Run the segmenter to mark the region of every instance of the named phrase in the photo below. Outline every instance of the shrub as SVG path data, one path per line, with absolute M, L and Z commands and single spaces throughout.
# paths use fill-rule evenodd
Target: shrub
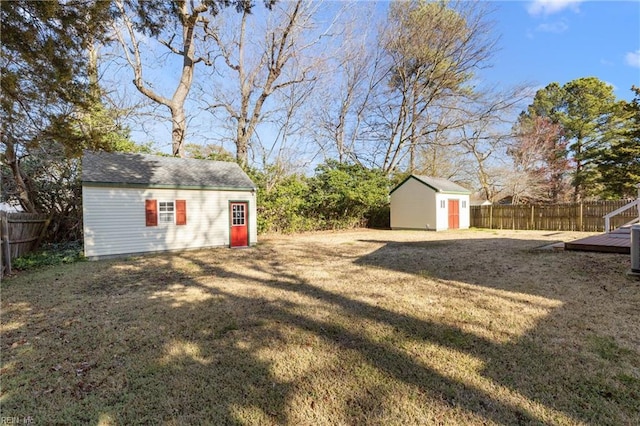
M 308 178 L 299 174 L 287 175 L 274 165 L 261 170 L 250 169 L 246 170 L 258 187 L 257 202 L 259 233 L 272 232 L 288 233 L 332 229 L 347 229 L 366 226 L 389 227 L 388 192 L 389 180 L 381 171 L 368 169 L 360 165 L 339 163 L 333 159 L 317 167 L 315 176 Z
M 85 260 L 82 248 L 82 243 L 78 241 L 73 242 L 50 244 L 45 245 L 39 250 L 17 258 L 12 261 L 12 267 L 17 270 L 28 270 L 46 266 L 72 263 Z
M 379 170 L 366 168 L 360 165 L 339 163 L 332 159 L 317 167 L 315 176 L 310 179 L 310 191 L 308 207 L 310 214 L 321 218 L 333 229 L 349 228 L 367 225 L 374 213 L 388 204 L 388 178 Z

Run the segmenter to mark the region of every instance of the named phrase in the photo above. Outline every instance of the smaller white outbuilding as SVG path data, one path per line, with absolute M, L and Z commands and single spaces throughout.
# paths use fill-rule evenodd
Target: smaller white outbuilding
M 450 229 L 468 229 L 470 225 L 470 204 L 469 200 L 471 191 L 457 184 L 446 179 L 415 175 L 410 175 L 390 192 L 390 223 L 392 229 L 416 229 L 440 231 Z

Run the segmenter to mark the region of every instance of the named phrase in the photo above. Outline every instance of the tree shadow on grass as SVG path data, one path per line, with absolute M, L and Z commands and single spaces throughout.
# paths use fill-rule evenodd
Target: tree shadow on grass
M 544 340 L 547 336 L 537 329 L 561 325 L 567 302 L 558 310 L 552 311 L 553 321 L 543 320 L 518 340 L 501 343 L 497 343 L 456 327 L 419 319 L 387 310 L 322 289 L 276 266 L 277 271 L 269 270 L 264 272 L 278 275 L 279 279 L 263 281 L 263 285 L 307 296 L 337 306 L 355 318 L 362 318 L 393 326 L 397 332 L 471 355 L 484 361 L 483 376 L 518 394 L 525 395 L 531 402 L 540 404 L 569 419 L 607 423 L 618 423 L 614 415 L 622 410 L 621 420 L 638 417 L 634 412 L 633 395 L 637 395 L 638 383 L 630 379 L 614 382 L 590 375 L 590 368 L 599 366 L 598 362 L 591 362 L 573 354 L 561 354 L 547 349 Z M 357 351 L 374 366 L 404 382 L 416 386 L 426 392 L 435 392 L 445 401 L 496 422 L 538 422 L 542 419 L 527 408 L 496 399 L 488 393 L 427 368 L 401 350 L 372 341 L 348 328 L 317 321 L 303 315 L 285 314 L 277 309 L 272 312 L 278 317 L 303 329 L 308 330 L 346 349 Z M 467 283 L 503 290 L 507 287 L 490 279 L 467 279 Z M 493 250 L 504 242 L 493 240 L 480 242 L 475 250 Z M 394 257 L 384 253 L 375 253 L 370 266 L 381 267 L 380 260 Z M 230 275 L 230 271 L 201 264 L 209 273 Z M 447 279 L 460 272 L 444 268 L 440 274 Z M 543 287 L 534 291 L 550 298 L 553 291 Z M 312 250 L 316 257 L 336 255 L 334 251 L 322 254 L 315 246 Z M 542 244 L 528 242 L 521 254 Z M 398 269 L 404 272 L 423 274 L 425 269 L 420 267 L 414 270 Z M 622 350 L 625 360 L 632 361 L 634 353 Z M 443 248 L 442 244 L 426 244 L 428 248 Z M 248 280 L 253 278 L 237 273 L 237 279 Z M 354 262 L 367 264 L 367 256 Z M 259 271 L 262 267 L 256 263 L 251 268 Z M 584 368 L 574 368 L 576 363 L 585 364 Z M 525 283 L 520 283 L 520 287 L 525 288 Z M 568 308 L 575 307 L 569 302 Z
M 17 357 L 27 370 L 29 361 L 51 366 L 45 378 L 34 372 L 29 390 L 16 390 L 16 382 L 10 382 L 5 407 L 53 412 L 60 400 L 65 404 L 51 422 L 74 423 L 112 419 L 117 424 L 154 423 L 279 424 L 299 422 L 296 404 L 307 403 L 306 412 L 313 412 L 323 403 L 321 395 L 310 393 L 307 399 L 301 398 L 313 376 L 313 368 L 323 369 L 319 375 L 331 374 L 329 362 L 313 367 L 301 376 L 284 377 L 275 364 L 272 352 L 316 340 L 335 350 L 336 357 L 355 361 L 353 366 L 331 373 L 353 387 L 341 394 L 339 418 L 323 422 L 376 423 L 389 419 L 385 411 L 393 398 L 388 387 L 376 385 L 375 380 L 353 377 L 364 365 L 413 389 L 419 401 L 434 401 L 472 415 L 469 419 L 505 424 L 576 423 L 620 424 L 637 418 L 633 403 L 637 390 L 631 376 L 626 383 L 603 380 L 588 370 L 600 366 L 599 360 L 548 349 L 549 338 L 569 336 L 557 331 L 588 309 L 558 289 L 541 282 L 537 287 L 520 276 L 527 272 L 504 260 L 507 253 L 494 253 L 510 243 L 496 239 L 470 242 L 469 268 L 483 261 L 483 252 L 491 253 L 497 276 L 512 278 L 514 288 L 485 274 L 473 274 L 454 265 L 459 242 L 415 243 L 375 242 L 376 251 L 303 244 L 290 248 L 304 259 L 324 260 L 343 259 L 357 267 L 353 274 L 383 268 L 421 278 L 428 287 L 436 280 L 451 292 L 481 293 L 487 289 L 499 292 L 502 302 L 526 305 L 522 292 L 561 302 L 520 337 L 499 342 L 462 327 L 399 312 L 324 288 L 294 272 L 279 248 L 264 247 L 246 252 L 212 251 L 166 255 L 103 264 L 91 279 L 58 295 L 49 308 L 25 320 L 32 334 L 54 326 L 61 330 L 52 341 L 34 344 L 32 351 Z M 407 343 L 427 344 L 482 361 L 480 372 L 485 385 L 458 376 L 454 361 L 450 372 L 432 365 L 418 353 L 412 353 Z M 392 329 L 391 340 L 375 339 L 359 326 L 364 322 Z M 580 262 L 557 262 L 543 255 L 535 263 L 548 263 L 565 275 L 580 267 Z M 627 363 L 633 354 L 613 349 L 612 355 Z M 529 243 L 513 255 L 531 260 Z M 92 306 L 79 307 L 65 299 L 75 295 Z M 399 264 L 398 254 L 407 261 Z
M 13 319 L 21 324 L 9 333 L 3 333 L 3 415 L 18 418 L 30 417 L 35 423 L 60 424 L 238 424 L 242 418 L 254 424 L 282 424 L 286 422 L 284 411 L 289 386 L 273 376 L 270 365 L 256 356 L 260 343 L 279 341 L 278 331 L 261 329 L 260 323 L 243 321 L 237 314 L 243 310 L 242 300 L 231 300 L 224 294 L 209 287 L 202 303 L 193 303 L 188 290 L 181 300 L 166 296 L 166 291 L 177 285 L 187 289 L 199 287 L 188 275 L 172 269 L 170 261 L 156 261 L 154 271 L 144 267 L 145 259 L 86 264 L 81 267 L 100 266 L 92 278 L 80 276 L 82 285 L 61 284 L 46 300 L 38 300 L 34 289 L 34 299 L 22 301 L 23 312 L 4 312 L 3 322 Z M 56 280 L 65 281 L 75 273 L 59 273 Z M 25 342 L 19 347 L 13 342 Z
M 344 351 L 354 351 L 363 360 L 384 373 L 427 394 L 431 395 L 451 407 L 458 407 L 495 422 L 519 423 L 517 422 L 536 423 L 539 419 L 524 408 L 494 398 L 489 394 L 472 386 L 443 375 L 419 362 L 403 350 L 384 343 L 374 341 L 350 327 L 327 320 L 323 321 L 302 314 L 292 306 L 283 305 L 278 302 L 264 300 L 264 309 L 259 316 L 265 322 L 281 322 L 313 334 Z M 493 346 L 491 342 L 453 327 L 425 321 L 353 300 L 317 287 L 295 275 L 277 271 L 278 280 L 262 280 L 237 272 L 230 271 L 226 268 L 214 267 L 206 263 L 199 263 L 206 274 L 247 281 L 288 293 L 303 295 L 337 307 L 345 311 L 347 315 L 390 325 L 399 333 L 420 340 L 468 352 L 477 352 Z M 252 307 L 257 300 L 228 293 L 224 296 L 239 306 Z M 375 408 L 385 399 L 371 392 L 360 404 Z M 252 269 L 272 273 L 276 272 L 254 264 Z M 221 292 L 206 286 L 202 290 Z M 268 337 L 263 344 L 269 345 Z
M 355 263 L 367 267 L 372 266 L 418 276 L 426 276 L 437 282 L 441 288 L 466 293 L 480 307 L 494 293 L 504 299 L 524 302 L 523 309 L 541 298 L 557 302 L 557 306 L 549 305 L 548 314 L 541 318 L 521 336 L 498 345 L 482 344 L 468 345 L 460 348 L 484 360 L 483 376 L 533 401 L 558 411 L 577 421 L 598 424 L 632 424 L 640 421 L 637 402 L 640 395 L 640 377 L 634 374 L 640 367 L 640 337 L 634 331 L 640 326 L 637 308 L 640 298 L 640 288 L 625 277 L 628 259 L 617 254 L 558 252 L 538 249 L 551 243 L 547 241 L 490 238 L 478 239 L 408 242 L 386 241 L 362 241 L 381 245 L 378 249 L 359 258 Z

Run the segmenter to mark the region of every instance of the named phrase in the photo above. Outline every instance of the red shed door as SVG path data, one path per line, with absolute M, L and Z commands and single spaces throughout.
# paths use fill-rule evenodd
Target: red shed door
M 231 226 L 230 231 L 231 247 L 247 247 L 249 242 L 248 237 L 248 203 L 244 202 L 232 202 L 230 206 Z
M 448 229 L 459 229 L 459 200 L 454 200 L 450 199 L 448 202 Z

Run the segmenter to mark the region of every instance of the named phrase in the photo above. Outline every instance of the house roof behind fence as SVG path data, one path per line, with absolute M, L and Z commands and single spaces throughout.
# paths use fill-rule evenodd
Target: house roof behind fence
M 87 184 L 142 187 L 143 186 L 177 188 L 232 189 L 248 190 L 255 189 L 255 185 L 237 163 L 231 162 L 165 157 L 147 154 L 127 153 L 112 153 L 85 151 L 82 160 L 82 181 Z

